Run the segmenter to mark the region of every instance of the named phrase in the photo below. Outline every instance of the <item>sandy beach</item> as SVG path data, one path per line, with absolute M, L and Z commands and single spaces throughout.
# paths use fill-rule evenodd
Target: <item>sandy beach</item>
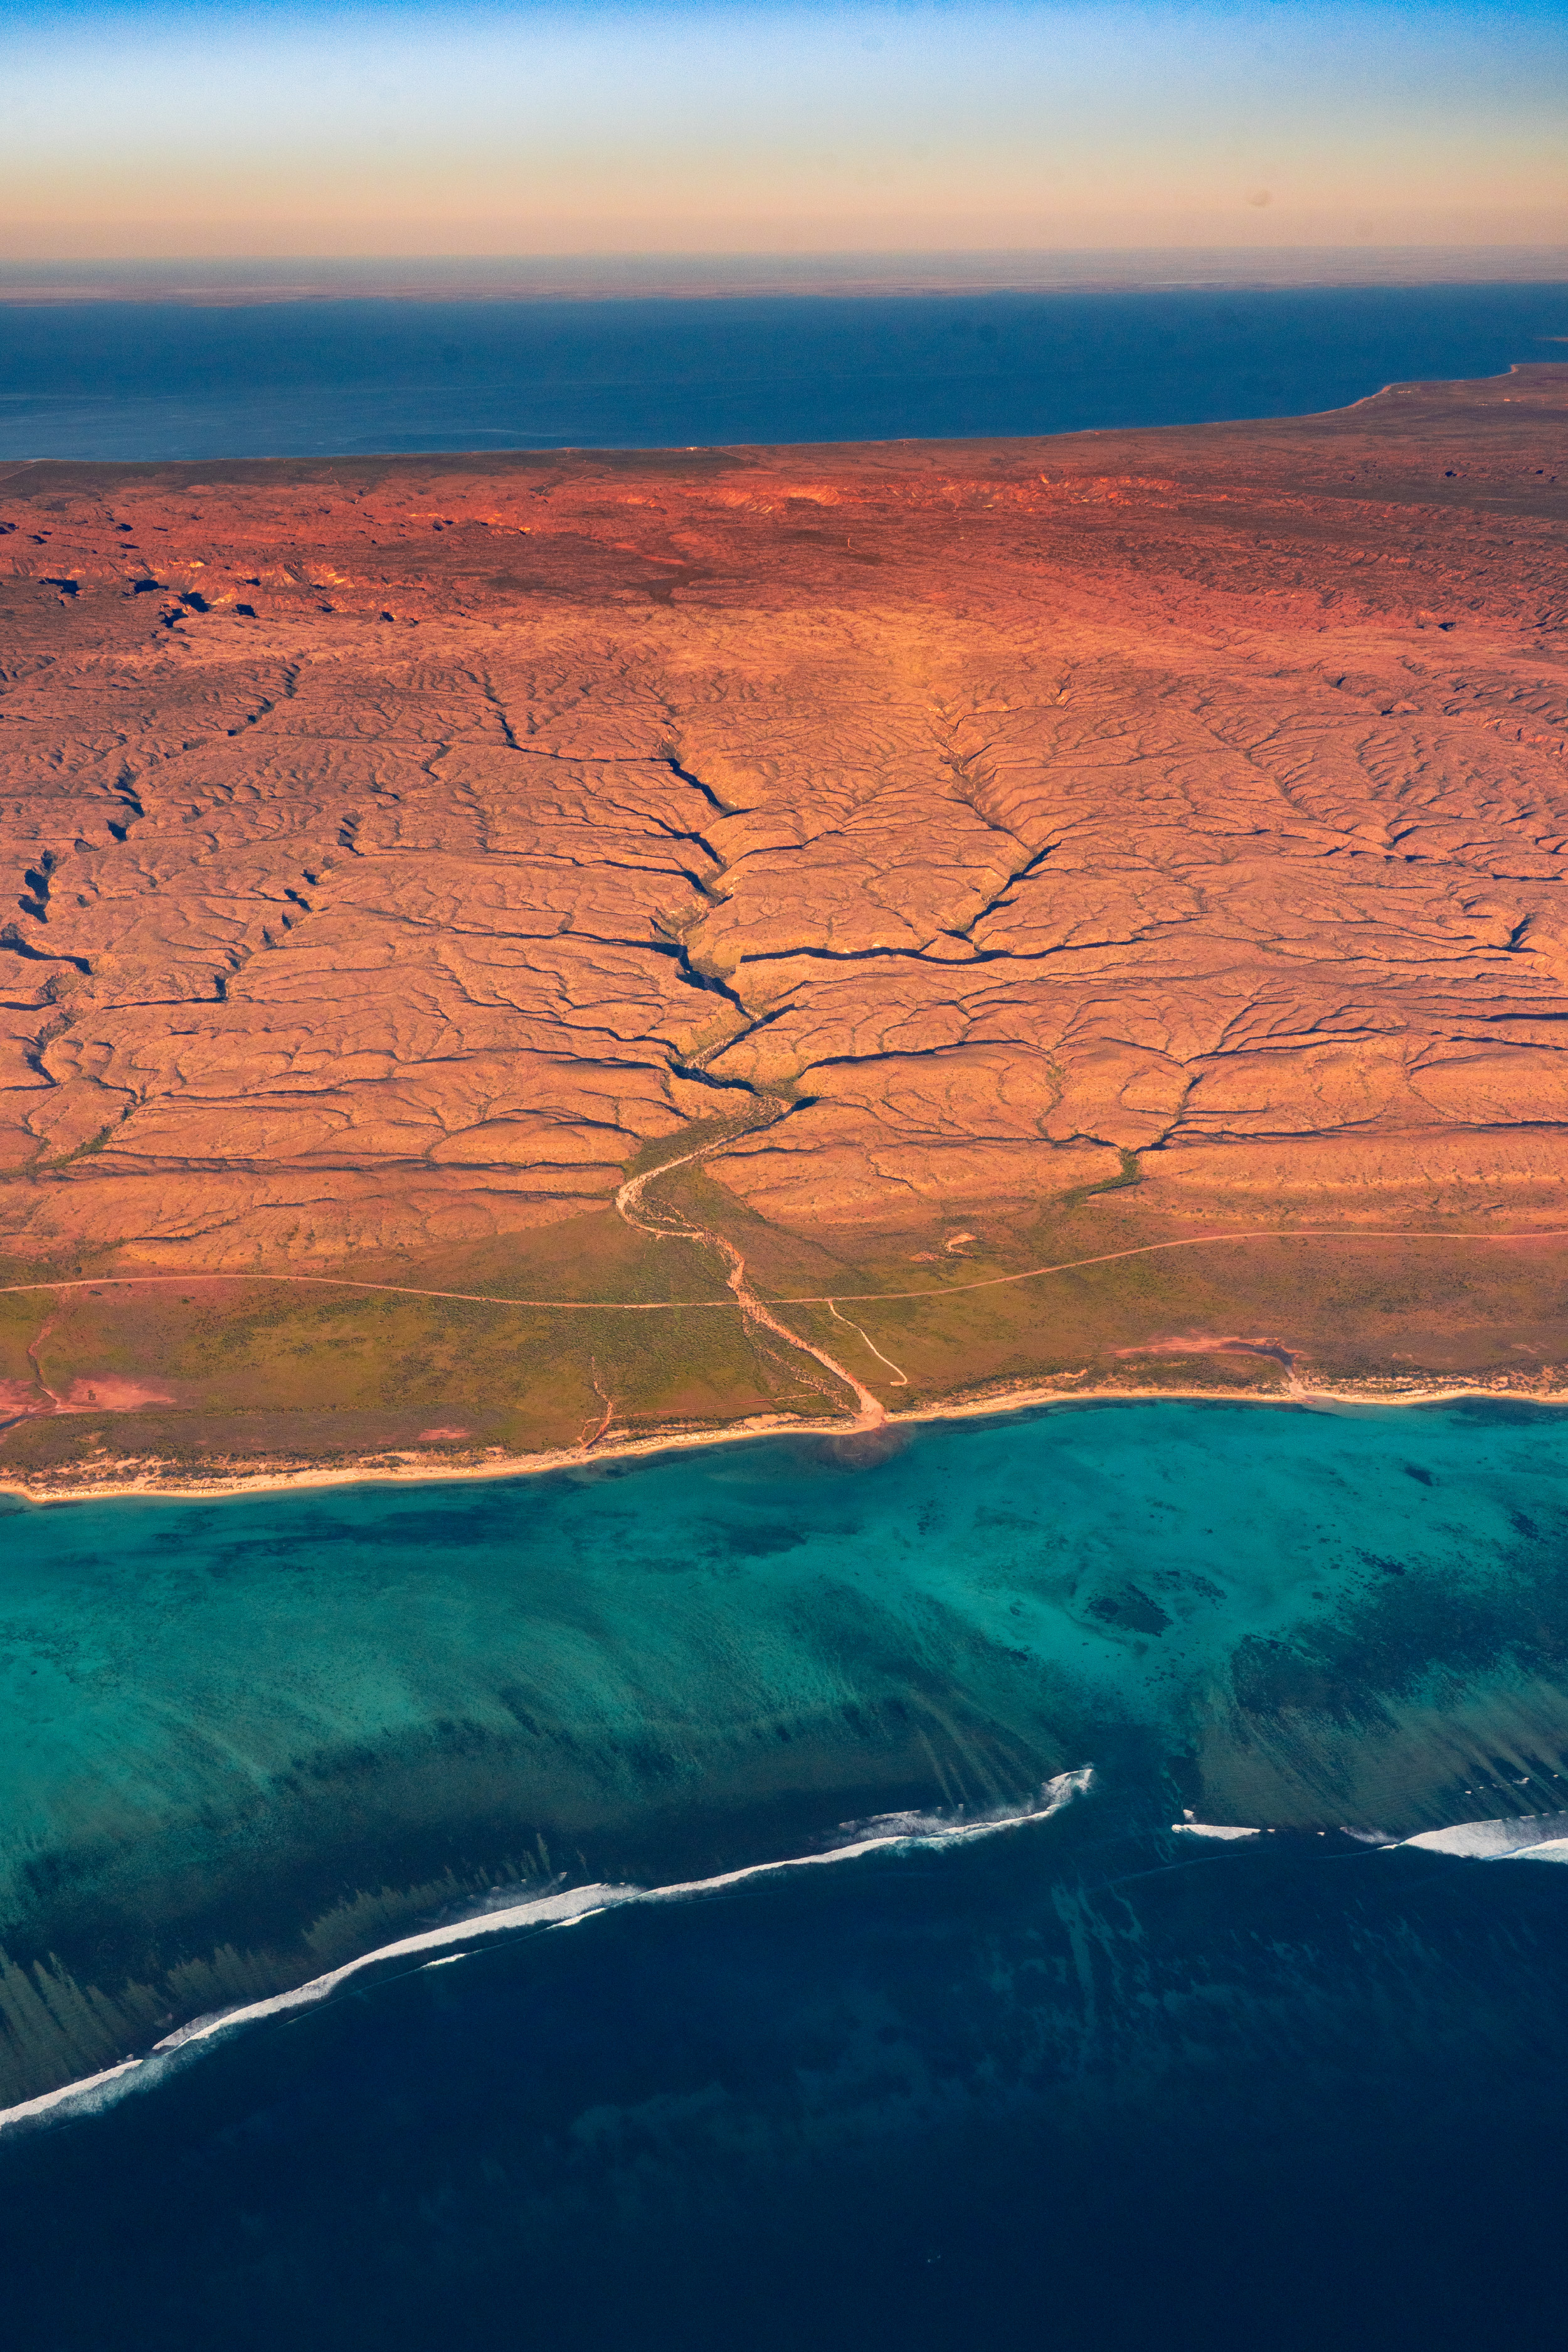
M 257 1465 L 210 1477 L 163 1472 L 156 1463 L 131 1456 L 104 1465 L 93 1477 L 42 1485 L 0 1475 L 0 1494 L 39 1505 L 153 1496 L 166 1500 L 211 1500 L 282 1491 L 401 1483 L 412 1485 L 498 1479 L 572 1471 L 782 1435 L 875 1444 L 880 1434 L 945 1422 L 1083 1404 L 1152 1404 L 1188 1402 L 1341 1412 L 1449 1403 L 1471 1398 L 1568 1407 L 1568 1387 L 1529 1387 L 1519 1381 L 1470 1380 L 1447 1382 L 1425 1380 L 1314 1386 L 1299 1381 L 1270 1391 L 1217 1391 L 1212 1387 L 1027 1384 L 888 1415 L 879 1431 L 842 1419 L 759 1416 L 722 1428 L 660 1431 L 584 1447 L 447 1459 L 402 1452 L 329 1465 Z

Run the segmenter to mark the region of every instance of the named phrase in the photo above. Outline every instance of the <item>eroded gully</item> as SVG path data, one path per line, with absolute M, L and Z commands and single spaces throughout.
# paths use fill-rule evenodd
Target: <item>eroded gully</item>
M 836 1358 L 784 1325 L 755 1294 L 748 1283 L 744 1255 L 726 1237 L 707 1228 L 682 1223 L 655 1222 L 643 1200 L 647 1187 L 658 1178 L 721 1150 L 736 1139 L 727 1133 L 679 1158 L 626 1180 L 616 1192 L 615 1205 L 622 1219 L 634 1230 L 659 1240 L 679 1239 L 711 1249 L 727 1265 L 727 1284 L 744 1320 L 770 1333 L 791 1348 L 812 1358 L 854 1394 L 858 1411 L 852 1428 L 858 1432 L 876 1430 L 886 1425 L 889 1416 L 880 1400 Z

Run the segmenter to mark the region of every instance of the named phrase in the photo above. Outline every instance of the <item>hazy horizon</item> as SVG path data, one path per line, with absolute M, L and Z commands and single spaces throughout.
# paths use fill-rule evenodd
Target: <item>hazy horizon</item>
M 526 256 L 416 255 L 379 257 L 353 256 L 104 257 L 75 260 L 0 261 L 0 305 L 101 300 L 219 304 L 358 299 L 497 301 L 801 295 L 812 296 L 1306 289 L 1517 283 L 1568 283 L 1568 246 L 1435 246 L 1256 248 L 1171 246 L 1058 251 L 894 251 L 809 255 L 735 253 Z
M 505 6 L 477 0 L 435 8 L 384 0 L 366 5 L 20 0 L 0 30 L 0 256 L 17 263 L 87 259 L 729 255 L 1126 250 L 1552 247 L 1568 245 L 1568 21 L 1544 0 L 1434 0 L 1107 5 L 973 0 L 966 6 L 767 0 Z

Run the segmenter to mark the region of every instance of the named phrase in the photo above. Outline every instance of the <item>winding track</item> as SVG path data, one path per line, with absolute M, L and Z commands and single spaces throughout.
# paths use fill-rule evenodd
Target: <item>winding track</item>
M 784 1325 L 749 1287 L 743 1255 L 725 1237 L 706 1228 L 651 1223 L 644 1213 L 643 1191 L 656 1176 L 709 1156 L 732 1139 L 722 1137 L 701 1148 L 625 1181 L 616 1194 L 616 1208 L 625 1222 L 634 1229 L 660 1240 L 677 1238 L 710 1247 L 722 1256 L 730 1268 L 727 1282 L 743 1318 L 784 1339 L 789 1345 L 813 1358 L 852 1391 L 857 1402 L 856 1430 L 871 1430 L 884 1426 L 889 1416 L 879 1399 L 837 1360 Z M 872 1354 L 880 1354 L 868 1339 Z
M 780 1323 L 746 1283 L 744 1260 L 731 1244 L 702 1229 L 644 1223 L 629 1216 L 637 1230 L 710 1244 L 729 1260 L 731 1297 L 646 1301 L 528 1298 L 305 1275 L 193 1269 L 141 1276 L 107 1275 L 0 1286 L 0 1296 L 188 1282 L 284 1283 L 535 1310 L 667 1313 L 731 1307 L 817 1360 L 853 1391 L 860 1412 L 857 1427 L 878 1427 L 887 1421 L 886 1408 L 846 1368 Z M 1171 1250 L 1253 1242 L 1384 1239 L 1496 1246 L 1520 1242 L 1568 1238 L 1568 1228 L 1534 1229 L 1511 1233 L 1452 1234 L 1396 1228 L 1260 1229 L 1182 1237 L 957 1284 L 909 1290 L 791 1296 L 773 1302 L 777 1306 L 825 1306 L 837 1314 L 840 1305 L 945 1298 Z M 637 1208 L 641 1203 L 641 1186 L 685 1161 L 674 1160 L 620 1188 Z M 889 1364 L 864 1332 L 859 1333 L 873 1354 Z
M 279 1282 L 537 1310 L 660 1313 L 734 1306 L 742 1318 L 816 1361 L 854 1395 L 857 1409 L 852 1429 L 865 1432 L 886 1426 L 889 1415 L 881 1401 L 845 1364 L 780 1321 L 772 1306 L 824 1306 L 858 1336 L 892 1377 L 889 1385 L 909 1387 L 908 1378 L 858 1324 L 840 1313 L 841 1305 L 943 1298 L 1175 1249 L 1257 1241 L 1398 1239 L 1450 1244 L 1490 1244 L 1568 1237 L 1568 1230 L 1552 1228 L 1515 1234 L 1419 1233 L 1398 1228 L 1250 1229 L 1245 1232 L 1181 1237 L 952 1285 L 930 1285 L 913 1290 L 800 1295 L 766 1303 L 750 1287 L 743 1254 L 721 1233 L 650 1213 L 646 1189 L 658 1178 L 716 1155 L 737 1139 L 737 1129 L 729 1126 L 700 1146 L 626 1180 L 616 1192 L 614 1207 L 629 1228 L 660 1241 L 678 1238 L 711 1250 L 726 1263 L 729 1298 L 654 1301 L 533 1299 L 295 1274 L 184 1272 L 142 1276 L 109 1276 L 0 1286 L 0 1296 L 185 1281 Z M 614 1416 L 614 1403 L 599 1387 L 595 1372 L 595 1387 L 606 1407 L 599 1427 L 582 1440 L 586 1451 L 605 1435 Z M 782 1098 L 763 1097 L 764 1125 L 787 1112 Z M 759 1122 L 748 1119 L 739 1132 L 751 1132 Z

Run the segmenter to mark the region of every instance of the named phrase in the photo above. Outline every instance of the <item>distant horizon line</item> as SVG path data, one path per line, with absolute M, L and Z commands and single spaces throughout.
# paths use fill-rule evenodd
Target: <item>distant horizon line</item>
M 638 253 L 193 256 L 0 258 L 0 305 L 136 299 L 220 304 L 354 299 L 503 300 L 745 297 L 749 295 L 900 295 L 1115 291 L 1345 289 L 1468 284 L 1568 283 L 1568 244 L 1399 244 L 865 249 L 806 253 L 720 250 Z

